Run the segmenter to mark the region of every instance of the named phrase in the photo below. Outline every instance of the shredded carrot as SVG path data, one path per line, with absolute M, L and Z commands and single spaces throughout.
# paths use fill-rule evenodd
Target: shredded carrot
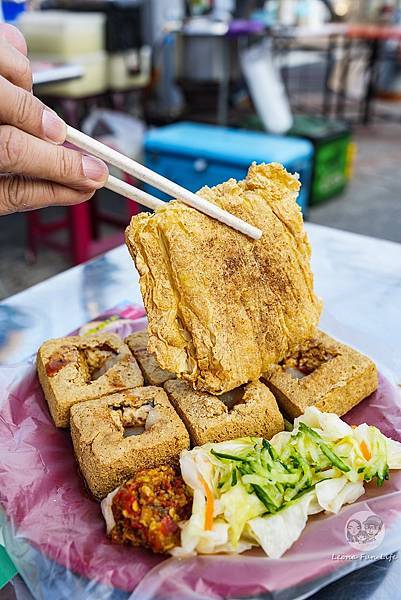
M 363 440 L 360 444 L 360 449 L 362 454 L 366 460 L 370 460 L 371 458 L 371 453 L 365 441 Z
M 214 506 L 214 497 L 212 491 L 202 475 L 199 475 L 200 484 L 201 483 L 205 493 L 206 499 L 205 515 L 204 530 L 208 531 L 212 530 L 213 526 Z
M 352 429 L 356 429 L 357 427 L 357 425 L 353 424 L 351 426 Z

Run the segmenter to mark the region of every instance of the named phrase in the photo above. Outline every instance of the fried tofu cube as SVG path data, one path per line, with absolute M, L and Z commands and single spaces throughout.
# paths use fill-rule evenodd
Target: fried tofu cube
M 284 428 L 283 418 L 278 408 L 275 398 L 266 386 L 260 382 L 250 383 L 245 386 L 219 396 L 215 396 L 205 392 L 197 392 L 186 382 L 179 380 L 165 382 L 164 387 L 172 404 L 188 429 L 193 445 L 201 445 L 208 442 L 219 442 L 244 436 L 261 436 L 265 438 L 270 438 Z
M 341 417 L 365 398 L 375 391 L 378 385 L 378 376 L 376 367 L 372 360 L 350 347 L 333 339 L 323 332 L 318 330 L 314 339 L 309 341 L 296 353 L 286 358 L 278 365 L 273 366 L 264 376 L 265 381 L 275 396 L 280 407 L 288 416 L 294 418 L 302 415 L 307 407 L 314 406 L 322 411 L 335 413 Z
M 169 401 L 166 394 L 162 388 L 150 386 L 136 388 L 74 405 L 71 410 L 71 432 L 75 453 L 82 472 L 92 493 L 98 498 L 103 498 L 139 470 L 156 467 L 162 464 L 178 464 L 180 451 L 189 448 L 189 435 L 184 425 Z
M 149 352 L 147 348 L 148 342 L 148 332 L 144 330 L 132 334 L 125 339 L 125 342 L 128 346 L 135 357 L 142 371 L 146 384 L 160 386 L 164 384 L 168 380 L 176 378 L 175 374 L 160 367 L 154 355 Z
M 37 361 L 38 376 L 54 422 L 57 427 L 68 427 L 71 406 L 76 403 L 101 397 L 119 391 L 143 385 L 143 376 L 137 363 L 126 344 L 115 334 L 103 333 L 89 336 L 73 336 L 49 340 L 42 344 L 38 352 Z

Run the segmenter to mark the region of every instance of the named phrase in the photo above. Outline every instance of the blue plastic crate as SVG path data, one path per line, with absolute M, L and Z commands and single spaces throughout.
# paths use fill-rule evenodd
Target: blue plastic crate
M 232 177 L 239 180 L 244 178 L 251 163 L 274 162 L 282 163 L 288 171 L 299 173 L 302 186 L 298 201 L 305 215 L 307 211 L 310 187 L 313 157 L 313 146 L 308 140 L 292 137 L 272 135 L 266 133 L 233 129 L 190 122 L 183 122 L 147 131 L 145 139 L 145 156 L 146 166 L 188 189 L 195 192 L 205 185 L 212 186 L 227 180 Z M 167 199 L 167 195 L 147 185 L 147 191 L 160 198 Z

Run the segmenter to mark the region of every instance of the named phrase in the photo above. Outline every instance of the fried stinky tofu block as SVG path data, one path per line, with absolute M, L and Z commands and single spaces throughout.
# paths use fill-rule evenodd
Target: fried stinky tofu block
M 350 347 L 337 341 L 321 331 L 317 331 L 315 338 L 304 344 L 299 351 L 288 357 L 278 365 L 272 367 L 264 376 L 267 384 L 275 396 L 280 407 L 287 415 L 294 418 L 302 415 L 307 407 L 314 406 L 322 411 L 335 413 L 341 417 L 374 391 L 378 385 L 378 376 L 376 366 L 369 358 Z
M 246 179 L 238 182 L 233 179 L 212 188 L 204 187 L 198 192 L 200 196 L 261 229 L 264 235 L 256 241 L 178 201 L 170 202 L 151 215 L 142 213 L 134 217 L 126 231 L 126 242 L 140 275 L 140 286 L 148 317 L 149 351 L 154 354 L 160 366 L 191 382 L 196 389 L 218 395 L 251 381 L 257 381 L 270 365 L 278 363 L 304 340 L 312 336 L 320 315 L 321 303 L 314 293 L 310 259 L 311 250 L 303 224 L 302 215 L 296 200 L 300 186 L 299 180 L 277 163 L 250 166 Z
M 264 384 L 260 382 L 251 383 L 217 397 L 207 393 L 194 391 L 192 387 L 186 382 L 181 380 L 173 380 L 165 383 L 164 387 L 172 404 L 188 429 L 193 445 L 201 445 L 208 442 L 219 442 L 245 436 L 261 436 L 265 438 L 270 438 L 284 428 L 283 418 L 279 410 L 274 396 Z
M 98 498 L 104 497 L 139 470 L 155 467 L 164 464 L 178 464 L 180 451 L 189 448 L 189 435 L 184 425 L 169 401 L 166 394 L 162 388 L 150 386 L 136 388 L 75 405 L 71 408 L 71 432 L 75 453 L 82 472 L 92 493 Z
M 147 331 L 143 330 L 132 334 L 125 339 L 125 342 L 133 354 L 141 368 L 146 384 L 160 386 L 164 384 L 168 380 L 175 378 L 175 374 L 169 371 L 162 369 L 158 364 L 155 357 L 147 350 L 148 338 Z
M 53 419 L 56 427 L 68 427 L 69 423 L 70 407 L 76 403 L 97 398 L 119 391 L 143 385 L 143 376 L 137 363 L 126 344 L 115 334 L 103 333 L 89 336 L 74 336 L 49 340 L 42 344 L 37 354 L 37 368 L 39 379 Z

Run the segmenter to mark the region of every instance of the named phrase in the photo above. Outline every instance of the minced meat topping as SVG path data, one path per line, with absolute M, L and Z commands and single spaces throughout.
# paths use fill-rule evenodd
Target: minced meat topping
M 284 368 L 289 369 L 293 368 L 298 370 L 305 375 L 309 375 L 324 363 L 325 363 L 337 356 L 337 352 L 332 348 L 328 348 L 316 341 L 311 340 L 308 347 L 302 349 L 295 354 L 286 358 L 280 363 Z

